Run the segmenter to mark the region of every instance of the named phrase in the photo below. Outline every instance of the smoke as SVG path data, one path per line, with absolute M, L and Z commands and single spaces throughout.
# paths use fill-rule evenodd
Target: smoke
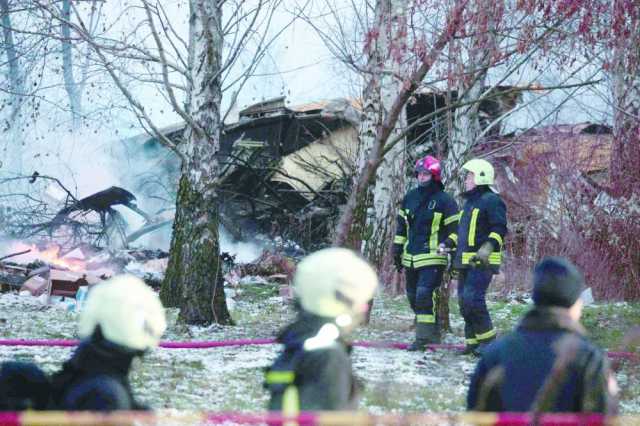
M 220 226 L 219 231 L 219 235 L 220 251 L 228 253 L 235 257 L 235 261 L 238 263 L 249 263 L 257 259 L 262 253 L 264 249 L 261 245 L 254 241 L 234 241 L 229 233 L 225 230 L 223 226 Z

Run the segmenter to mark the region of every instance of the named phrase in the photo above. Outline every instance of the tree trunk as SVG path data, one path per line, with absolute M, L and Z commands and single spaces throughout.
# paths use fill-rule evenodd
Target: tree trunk
M 495 23 L 491 14 L 495 10 L 496 0 L 480 0 L 469 10 L 474 17 L 471 22 L 470 34 L 476 34 L 468 39 L 465 48 L 467 53 L 465 57 L 459 52 L 458 65 L 462 69 L 457 74 L 462 77 L 456 86 L 458 96 L 453 101 L 464 105 L 454 109 L 447 149 L 447 154 L 443 167 L 443 181 L 448 191 L 458 198 L 464 190 L 464 178 L 461 167 L 467 159 L 473 147 L 477 142 L 482 132 L 479 116 L 479 106 L 485 87 L 487 72 L 491 63 L 492 52 L 496 44 L 495 35 Z M 448 331 L 450 327 L 449 308 L 451 287 L 453 283 L 450 273 L 446 273 L 443 279 L 444 281 L 440 295 L 439 316 L 443 330 Z
M 344 246 L 349 240 L 357 216 L 356 212 L 361 211 L 360 201 L 375 179 L 376 172 L 382 160 L 384 147 L 395 127 L 398 119 L 403 112 L 407 101 L 414 92 L 427 73 L 431 70 L 444 48 L 456 34 L 459 29 L 462 15 L 468 2 L 463 1 L 455 3 L 448 17 L 446 25 L 433 44 L 429 51 L 420 55 L 421 61 L 413 72 L 405 78 L 398 94 L 383 121 L 376 129 L 369 129 L 375 136 L 365 162 L 360 168 L 354 180 L 354 184 L 351 193 L 343 210 L 337 227 L 334 239 L 334 246 Z M 365 110 L 369 107 L 365 103 Z
M 25 78 L 23 71 L 20 66 L 13 36 L 12 25 L 8 0 L 0 0 L 0 12 L 2 19 L 3 43 L 7 58 L 8 70 L 9 89 L 10 117 L 6 122 L 6 126 L 11 129 L 11 135 L 4 135 L 14 140 L 9 154 L 8 163 L 12 170 L 18 173 L 22 172 L 23 149 L 22 146 L 23 138 L 21 133 L 19 115 L 26 94 L 24 82 Z
M 74 77 L 73 68 L 73 56 L 69 25 L 63 22 L 61 25 L 61 46 L 63 66 L 63 74 L 65 89 L 68 95 L 71 114 L 74 127 L 78 127 L 82 112 L 80 91 Z M 66 21 L 70 21 L 70 16 L 71 0 L 63 0 L 62 5 L 62 16 Z
M 459 42 L 457 64 L 460 80 L 456 85 L 457 97 L 453 102 L 463 104 L 455 109 L 452 129 L 447 149 L 447 155 L 443 169 L 443 181 L 449 190 L 457 196 L 463 191 L 463 178 L 460 167 L 467 160 L 471 150 L 477 142 L 482 130 L 479 117 L 479 111 L 480 101 L 484 93 L 487 74 L 497 42 L 495 34 L 495 22 L 492 12 L 499 7 L 499 1 L 493 0 L 478 0 L 470 10 L 472 17 L 469 32 L 475 35 Z
M 640 33 L 639 20 L 637 18 L 629 32 L 629 37 L 619 41 L 621 45 L 615 51 L 613 83 L 614 107 L 614 134 L 610 170 L 612 186 L 615 195 L 628 197 L 640 187 Z
M 443 180 L 449 191 L 458 197 L 463 191 L 463 176 L 460 168 L 467 158 L 481 132 L 479 117 L 479 100 L 482 95 L 486 78 L 486 71 L 480 71 L 472 82 L 461 82 L 456 89 L 459 96 L 455 102 L 463 103 L 472 102 L 471 104 L 459 107 L 454 112 L 454 118 L 452 131 L 449 141 L 447 155 L 443 169 Z
M 364 95 L 364 115 L 360 128 L 359 137 L 358 168 L 361 172 L 369 161 L 378 130 L 382 126 L 400 91 L 400 83 L 389 71 L 399 74 L 399 64 L 401 59 L 397 53 L 404 54 L 406 31 L 405 18 L 406 2 L 399 0 L 378 0 L 376 4 L 376 18 L 374 30 L 370 32 L 371 36 L 368 65 L 370 76 Z M 382 162 L 365 193 L 359 194 L 354 221 L 350 234 L 349 241 L 353 248 L 363 251 L 364 255 L 377 266 L 383 276 L 383 281 L 387 282 L 393 275 L 388 273 L 392 265 L 389 249 L 395 230 L 395 211 L 401 192 L 397 190 L 399 177 L 402 187 L 404 144 L 397 144 Z M 395 124 L 395 128 L 404 126 L 404 113 L 401 113 L 398 120 Z
M 219 169 L 217 154 L 220 143 L 220 112 L 221 90 L 220 71 L 223 40 L 220 3 L 203 0 L 191 0 L 190 5 L 189 57 L 190 81 L 187 108 L 193 121 L 187 128 L 185 140 L 178 147 L 184 156 L 178 194 L 168 268 L 162 286 L 161 297 L 166 306 L 176 306 L 180 308 L 180 318 L 190 324 L 231 324 L 231 318 L 226 306 L 219 253 L 217 180 Z
M 389 282 L 395 278 L 391 249 L 395 231 L 395 218 L 398 205 L 404 192 L 405 145 L 404 141 L 395 145 L 385 156 L 376 174 L 376 179 L 372 191 L 372 204 L 367 211 L 367 221 L 368 239 L 365 240 L 364 255 L 378 267 L 384 282 Z M 377 120 L 372 123 L 367 123 L 367 128 L 376 128 L 382 125 L 400 91 L 401 83 L 395 75 L 401 75 L 401 66 L 406 48 L 406 14 L 407 2 L 403 0 L 379 0 L 378 5 L 380 9 L 380 35 L 375 47 L 376 51 L 373 56 L 379 71 L 376 91 L 371 95 L 379 97 L 377 114 L 366 114 L 366 120 Z M 406 124 L 404 108 L 396 122 L 391 137 L 397 136 Z M 371 132 L 367 132 L 368 139 L 371 139 Z
M 11 93 L 10 97 L 12 106 L 11 121 L 15 120 L 22 104 L 22 99 L 25 94 L 24 85 L 24 77 L 17 57 L 16 46 L 13 37 L 12 25 L 8 0 L 0 0 L 0 12 L 2 15 L 2 26 L 4 41 L 3 45 L 6 52 L 9 70 L 8 75 Z

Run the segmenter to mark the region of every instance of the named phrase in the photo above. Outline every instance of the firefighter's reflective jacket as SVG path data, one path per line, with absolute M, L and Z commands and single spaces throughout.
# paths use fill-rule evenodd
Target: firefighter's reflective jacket
M 491 241 L 494 250 L 489 257 L 490 268 L 497 271 L 502 262 L 502 250 L 504 238 L 507 232 L 506 206 L 500 196 L 492 191 L 487 185 L 478 186 L 473 190 L 463 194 L 466 200 L 460 215 L 457 231 L 451 238 L 457 245 L 456 253 L 453 264 L 454 268 L 469 268 L 470 260 L 485 242 Z
M 447 256 L 437 253 L 438 246 L 451 235 L 455 233 L 458 221 L 458 207 L 453 197 L 443 191 L 443 186 L 440 182 L 431 181 L 427 186 L 414 188 L 406 194 L 398 214 L 396 233 L 394 240 L 396 252 L 402 251 L 402 265 L 411 268 L 419 268 L 429 266 L 447 266 Z
M 297 320 L 282 331 L 277 340 L 284 345 L 284 350 L 267 371 L 264 385 L 270 392 L 269 410 L 281 411 L 283 415 L 296 416 L 300 411 L 327 410 L 344 410 L 355 409 L 357 385 L 352 373 L 352 367 L 350 357 L 351 347 L 338 337 L 336 325 L 329 320 L 303 313 Z

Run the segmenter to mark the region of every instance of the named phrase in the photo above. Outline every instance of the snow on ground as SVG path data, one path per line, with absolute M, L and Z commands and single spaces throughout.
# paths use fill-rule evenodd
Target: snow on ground
M 267 405 L 267 395 L 262 387 L 264 367 L 268 367 L 280 348 L 275 345 L 262 345 L 191 350 L 183 349 L 156 349 L 135 365 L 131 383 L 140 400 L 158 409 L 260 411 Z M 458 412 L 464 409 L 467 383 L 475 364 L 474 358 L 447 351 L 431 352 L 424 354 L 392 349 L 355 348 L 352 355 L 355 373 L 364 386 L 360 407 L 376 414 L 395 412 Z M 177 311 L 169 310 L 169 327 L 164 340 L 218 340 L 272 337 L 292 316 L 292 306 L 277 295 L 278 287 L 266 284 L 238 286 L 232 315 L 238 326 L 189 327 L 176 323 Z M 0 338 L 75 338 L 76 313 L 68 311 L 63 307 L 43 305 L 35 298 L 13 294 L 0 294 Z M 356 340 L 400 341 L 408 342 L 412 337 L 412 316 L 403 297 L 382 296 L 376 299 L 370 325 L 362 329 L 354 336 Z M 12 359 L 35 362 L 48 372 L 56 371 L 72 352 L 71 348 L 21 347 L 1 346 L 0 362 Z M 625 363 L 617 374 L 623 392 L 621 398 L 621 412 L 626 413 L 640 413 L 640 383 L 638 366 Z M 505 331 L 512 327 L 516 319 L 527 307 L 521 304 L 497 302 L 490 305 L 498 327 Z M 451 316 L 453 333 L 445 336 L 445 342 L 462 343 L 462 322 L 454 307 Z M 629 307 L 608 305 L 607 309 L 625 309 Z M 607 313 L 608 320 L 616 315 Z

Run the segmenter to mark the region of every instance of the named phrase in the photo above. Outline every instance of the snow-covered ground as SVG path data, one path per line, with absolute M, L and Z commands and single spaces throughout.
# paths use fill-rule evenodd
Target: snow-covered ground
M 232 411 L 262 411 L 267 402 L 267 393 L 262 389 L 263 371 L 278 353 L 277 345 L 252 346 L 189 350 L 183 349 L 156 349 L 135 365 L 131 383 L 140 400 L 156 408 L 170 408 L 183 410 Z M 458 412 L 464 409 L 467 382 L 476 362 L 473 358 L 446 351 L 414 353 L 393 349 L 355 348 L 353 358 L 356 374 L 365 386 L 360 406 L 374 414 L 394 412 Z M 266 284 L 244 285 L 236 289 L 233 316 L 238 325 L 231 327 L 187 327 L 176 323 L 176 311 L 169 311 L 169 328 L 164 340 L 217 340 L 273 337 L 276 331 L 291 318 L 292 308 L 277 293 L 277 287 Z M 74 338 L 77 314 L 64 309 L 64 305 L 44 306 L 35 298 L 13 294 L 0 294 L 0 338 Z M 376 300 L 370 325 L 360 330 L 355 337 L 360 340 L 410 341 L 412 317 L 403 297 L 382 296 Z M 70 355 L 73 348 L 9 347 L 0 347 L 0 362 L 12 359 L 36 362 L 48 372 L 54 372 Z M 621 409 L 622 413 L 640 413 L 640 379 L 638 365 L 623 364 L 616 375 L 622 386 Z M 498 326 L 505 331 L 515 323 L 517 317 L 527 306 L 517 302 L 501 303 L 490 305 Z M 446 342 L 461 343 L 462 322 L 454 309 L 451 314 L 453 333 L 445 337 Z

